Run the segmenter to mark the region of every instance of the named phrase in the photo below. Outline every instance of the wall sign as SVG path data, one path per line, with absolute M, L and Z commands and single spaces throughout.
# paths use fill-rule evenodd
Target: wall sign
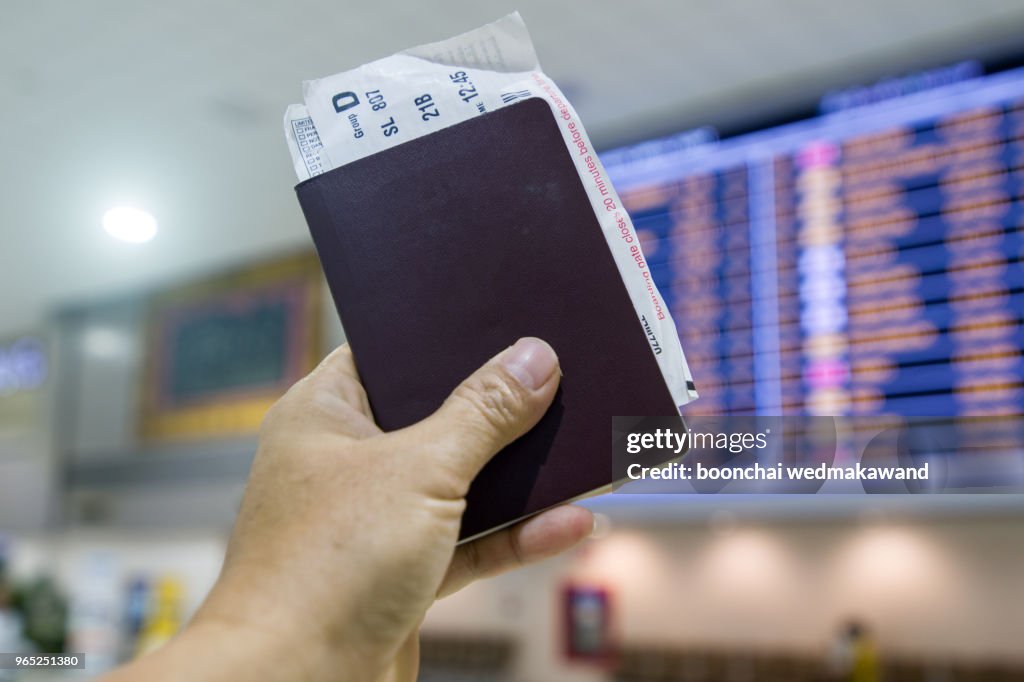
M 144 395 L 141 429 L 143 437 L 154 441 L 239 435 L 256 431 L 268 407 L 291 385 L 307 373 L 320 358 L 321 273 L 315 254 L 306 254 L 251 267 L 158 294 L 150 303 Z
M 41 387 L 47 376 L 48 366 L 45 343 L 40 339 L 29 335 L 5 344 L 0 344 L 0 397 L 12 395 L 19 392 L 36 390 Z

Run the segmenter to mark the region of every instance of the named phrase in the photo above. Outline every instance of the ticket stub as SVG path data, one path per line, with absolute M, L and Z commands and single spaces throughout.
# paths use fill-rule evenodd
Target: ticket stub
M 675 402 L 680 407 L 698 397 L 673 320 L 655 284 L 631 222 L 574 109 L 555 84 L 541 71 L 528 31 L 517 12 L 495 22 L 450 39 L 413 48 L 343 73 L 303 83 L 304 105 L 291 105 L 285 114 L 284 127 L 295 170 L 300 181 L 408 141 L 530 97 L 544 99 L 551 108 L 650 345 Z
M 300 180 L 305 180 L 320 174 L 328 169 L 321 140 L 304 104 L 292 104 L 286 110 L 284 123 L 286 137 L 296 174 Z

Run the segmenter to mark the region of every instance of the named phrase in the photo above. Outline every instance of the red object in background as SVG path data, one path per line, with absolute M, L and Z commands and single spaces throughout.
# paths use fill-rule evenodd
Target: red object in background
M 562 602 L 564 653 L 567 659 L 609 665 L 613 662 L 616 649 L 612 617 L 612 596 L 609 590 L 602 587 L 570 584 L 563 589 Z

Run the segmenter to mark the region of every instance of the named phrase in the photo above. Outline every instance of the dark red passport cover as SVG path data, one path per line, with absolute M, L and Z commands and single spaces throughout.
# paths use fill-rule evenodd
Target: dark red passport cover
M 537 336 L 549 342 L 559 355 L 564 378 L 552 408 L 534 429 L 498 454 L 480 473 L 470 488 L 460 538 L 471 537 L 612 483 L 611 417 L 615 415 L 675 415 L 677 411 L 550 108 L 544 100 L 529 99 L 371 155 L 300 183 L 296 190 L 377 422 L 385 430 L 400 429 L 433 413 L 455 387 L 485 361 L 523 336 Z

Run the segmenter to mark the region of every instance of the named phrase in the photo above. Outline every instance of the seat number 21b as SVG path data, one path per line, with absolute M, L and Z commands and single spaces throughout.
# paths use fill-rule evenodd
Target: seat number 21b
M 414 104 L 421 113 L 421 119 L 426 122 L 433 118 L 439 117 L 439 112 L 436 104 L 430 94 L 424 94 L 414 99 Z

